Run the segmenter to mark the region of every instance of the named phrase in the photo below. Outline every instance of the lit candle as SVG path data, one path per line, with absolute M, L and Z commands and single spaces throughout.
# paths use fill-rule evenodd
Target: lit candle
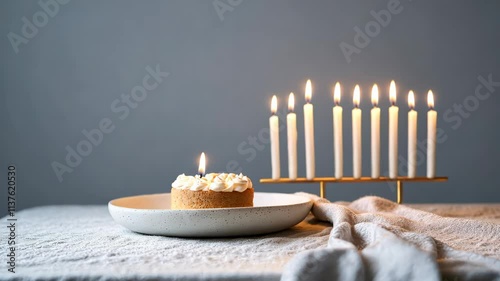
M 408 103 L 410 110 L 408 113 L 408 178 L 412 178 L 416 177 L 417 165 L 416 166 L 417 160 L 417 113 L 414 109 L 415 105 L 415 100 L 413 91 L 410 90 L 408 96 Z
M 315 157 L 314 134 L 314 130 L 313 105 L 311 104 L 312 90 L 311 81 L 307 80 L 305 91 L 305 98 L 307 103 L 304 106 L 304 119 L 305 141 L 306 163 L 306 175 L 307 179 L 313 179 L 315 176 Z
M 288 151 L 288 161 L 289 179 L 297 179 L 297 136 L 296 119 L 296 115 L 294 112 L 294 94 L 290 93 L 288 102 L 288 106 L 289 112 L 287 115 L 287 129 Z
M 434 178 L 435 176 L 436 149 L 436 135 L 437 117 L 437 113 L 434 109 L 434 101 L 433 92 L 429 89 L 428 96 L 428 102 L 429 110 L 427 116 L 427 178 Z
M 339 83 L 337 82 L 334 89 L 334 101 L 335 105 L 333 108 L 333 131 L 334 145 L 335 169 L 334 174 L 335 172 L 335 178 L 343 178 L 343 131 L 342 126 L 343 122 L 342 120 L 343 114 L 343 110 L 340 105 L 341 93 L 341 88 Z
M 378 105 L 379 94 L 378 87 L 375 83 L 372 88 L 371 98 L 373 106 L 371 110 L 371 178 L 380 178 L 380 109 Z
M 204 177 L 205 175 L 205 169 L 206 163 L 205 165 L 206 160 L 205 159 L 205 154 L 203 151 L 200 157 L 199 162 L 198 173 L 200 177 Z
M 269 120 L 270 128 L 271 153 L 272 175 L 272 179 L 280 179 L 280 164 L 279 131 L 279 119 L 276 114 L 277 110 L 277 98 L 275 94 L 272 98 L 271 108 L 272 114 Z
M 389 138 L 388 143 L 389 143 L 388 147 L 389 155 L 389 178 L 396 178 L 398 175 L 398 113 L 399 109 L 396 105 L 396 86 L 394 81 L 391 81 L 390 86 L 390 100 L 392 105 L 389 109 Z
M 360 99 L 360 90 L 359 85 L 356 85 L 354 90 L 353 101 L 354 107 L 352 111 L 352 129 L 353 151 L 353 178 L 360 178 L 362 174 L 362 154 L 361 131 L 361 121 L 362 113 L 359 107 Z

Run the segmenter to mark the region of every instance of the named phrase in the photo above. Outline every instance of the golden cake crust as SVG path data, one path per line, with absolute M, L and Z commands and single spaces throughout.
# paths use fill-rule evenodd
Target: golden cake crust
M 206 191 L 200 191 L 184 190 L 175 188 L 171 188 L 171 209 L 195 209 L 218 208 L 247 207 L 253 207 L 254 188 L 248 188 L 242 192 L 232 191 L 234 192 L 218 192 L 210 190 Z

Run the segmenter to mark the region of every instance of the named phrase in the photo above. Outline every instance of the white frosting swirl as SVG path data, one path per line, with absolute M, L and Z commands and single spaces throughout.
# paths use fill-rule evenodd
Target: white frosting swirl
M 206 191 L 210 190 L 218 192 L 243 192 L 249 188 L 253 188 L 253 184 L 249 178 L 240 173 L 239 175 L 232 173 L 211 173 L 201 177 L 198 175 L 194 176 L 190 176 L 183 174 L 179 175 L 176 180 L 172 183 L 172 187 L 177 189 L 197 191 Z
M 199 178 L 201 177 L 197 175 L 196 177 L 195 175 L 195 179 L 193 183 L 190 188 L 190 190 L 195 191 L 197 191 L 204 190 L 209 184 L 206 178 Z

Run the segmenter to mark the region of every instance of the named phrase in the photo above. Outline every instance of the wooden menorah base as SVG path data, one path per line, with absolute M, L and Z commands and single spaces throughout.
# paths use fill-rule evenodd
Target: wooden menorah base
M 318 177 L 313 179 L 301 178 L 294 179 L 286 178 L 274 179 L 266 178 L 260 179 L 260 183 L 271 184 L 278 184 L 301 183 L 320 183 L 320 197 L 325 199 L 326 191 L 326 183 L 353 183 L 388 182 L 396 182 L 397 194 L 397 198 L 396 202 L 399 204 L 403 204 L 403 182 L 444 182 L 448 180 L 448 177 L 436 177 L 432 178 L 422 177 L 415 177 L 411 178 L 407 177 L 398 177 L 394 178 L 384 177 L 375 178 L 367 177 L 356 178 L 350 177 L 337 178 L 331 177 Z

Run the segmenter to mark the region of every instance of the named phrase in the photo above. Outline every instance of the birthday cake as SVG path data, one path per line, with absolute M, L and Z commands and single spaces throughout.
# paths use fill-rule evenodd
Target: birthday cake
M 226 173 L 210 173 L 203 176 L 198 175 L 192 176 L 182 174 L 178 176 L 176 180 L 172 183 L 171 196 L 171 209 L 195 209 L 218 208 L 249 207 L 253 206 L 254 191 L 251 179 L 242 174 Z

